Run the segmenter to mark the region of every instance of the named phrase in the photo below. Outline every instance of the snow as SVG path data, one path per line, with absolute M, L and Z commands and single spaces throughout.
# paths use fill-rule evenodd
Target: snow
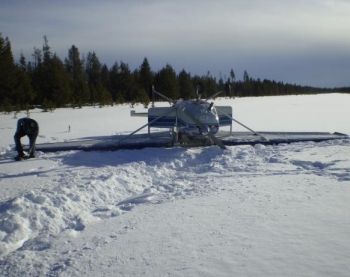
M 7 276 L 280 276 L 347 276 L 350 271 L 350 143 L 349 139 L 316 143 L 309 142 L 268 146 L 237 146 L 222 150 L 218 147 L 143 149 L 112 152 L 88 152 L 74 151 L 51 153 L 39 153 L 37 158 L 14 163 L 13 138 L 17 119 L 10 115 L 1 114 L 0 129 L 0 276 Z M 286 131 L 335 131 L 350 134 L 350 94 L 320 94 L 318 95 L 230 99 L 221 98 L 214 102 L 219 105 L 232 104 L 235 117 L 255 130 Z M 31 117 L 39 121 L 40 133 L 37 143 L 62 141 L 79 138 L 126 133 L 144 124 L 145 118 L 131 118 L 128 104 L 104 108 L 58 109 L 52 113 L 44 113 L 38 110 L 31 111 Z M 136 111 L 143 111 L 143 106 L 137 106 Z M 241 130 L 237 125 L 233 130 Z

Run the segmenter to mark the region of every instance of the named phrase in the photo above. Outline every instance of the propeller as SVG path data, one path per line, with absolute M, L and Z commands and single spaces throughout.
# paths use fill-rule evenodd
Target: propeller
M 218 95 L 222 93 L 224 91 L 219 91 L 215 93 L 207 98 L 205 101 L 209 101 L 211 99 L 215 99 Z
M 154 85 L 152 88 L 152 90 L 153 92 L 165 100 L 171 104 L 169 105 L 173 105 L 177 102 L 176 101 L 170 98 L 159 92 L 154 89 Z

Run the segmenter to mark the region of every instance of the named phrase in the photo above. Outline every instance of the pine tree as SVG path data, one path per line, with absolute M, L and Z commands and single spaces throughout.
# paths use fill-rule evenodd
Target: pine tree
M 135 69 L 132 75 L 133 77 L 133 85 L 131 86 L 132 94 L 132 103 L 140 103 L 144 104 L 144 107 L 147 107 L 150 101 L 149 95 L 140 83 L 140 74 L 139 70 Z
M 83 62 L 80 58 L 79 49 L 73 45 L 72 45 L 68 52 L 68 57 L 65 61 L 65 67 L 70 79 L 70 83 L 72 91 L 72 100 L 74 106 L 82 107 L 82 105 L 88 102 L 89 98 L 89 92 L 86 75 L 84 70 L 84 66 Z
M 34 47 L 34 53 L 32 55 L 34 61 L 33 63 L 33 67 L 35 68 L 39 67 L 42 63 L 42 53 L 40 49 Z
M 204 89 L 202 93 L 202 97 L 209 97 L 214 94 L 218 92 L 218 88 L 216 79 L 210 74 L 206 74 L 208 75 L 203 78 L 204 88 Z
M 231 82 L 234 83 L 236 79 L 235 74 L 233 69 L 231 69 L 230 72 Z
M 14 61 L 10 42 L 7 36 L 4 40 L 0 32 L 0 110 L 11 111 L 12 107 L 16 101 L 14 92 L 16 81 L 16 67 Z
M 249 82 L 250 80 L 250 78 L 248 72 L 245 70 L 244 69 L 243 80 L 245 82 Z
M 100 90 L 102 86 L 101 83 L 101 65 L 95 53 L 96 52 L 89 52 L 87 56 L 86 65 L 86 72 L 88 80 L 88 84 L 90 93 L 90 98 L 89 96 L 90 102 L 92 105 L 96 104 L 98 100 L 98 90 Z
M 33 71 L 33 75 L 32 79 L 34 88 L 37 93 L 37 102 L 43 104 L 44 110 L 50 110 L 56 107 L 61 107 L 71 102 L 71 92 L 69 84 L 69 78 L 62 62 L 56 55 L 51 53 L 46 36 L 44 36 L 44 44 L 41 52 L 37 48 L 33 54 L 35 67 Z
M 149 98 L 149 100 L 152 96 L 152 87 L 154 78 L 154 74 L 152 72 L 147 58 L 145 57 L 140 67 L 139 72 L 139 83 L 141 87 L 147 94 Z
M 25 58 L 21 53 L 19 64 L 17 67 L 16 74 L 16 79 L 15 92 L 14 90 L 16 97 L 16 104 L 17 109 L 22 109 L 29 110 L 32 104 L 35 97 L 31 84 L 31 81 L 30 76 L 27 70 L 27 66 Z
M 52 54 L 50 50 L 50 46 L 48 44 L 48 40 L 46 35 L 44 35 L 43 40 L 44 38 L 44 43 L 42 48 L 43 54 L 43 61 L 44 63 L 48 63 L 51 59 L 52 58 Z
M 99 103 L 101 105 L 107 104 L 112 102 L 112 98 L 110 94 L 104 87 L 102 81 L 102 66 L 95 52 L 89 52 L 87 56 L 86 66 L 86 70 L 88 81 L 89 88 L 90 92 L 90 103 L 93 104 Z
M 188 99 L 195 98 L 196 96 L 193 84 L 191 79 L 191 75 L 184 70 L 183 70 L 179 73 L 178 80 L 180 97 L 184 99 Z
M 120 78 L 120 68 L 118 63 L 116 62 L 115 62 L 110 71 L 109 77 L 110 81 L 110 88 L 113 101 L 117 103 L 121 103 L 125 102 L 124 97 L 121 91 Z
M 245 96 L 252 96 L 254 92 L 252 79 L 249 76 L 248 72 L 245 69 L 244 71 L 243 78 L 243 82 L 244 82 L 242 87 L 244 95 Z
M 121 62 L 120 66 L 119 77 L 119 88 L 121 93 L 126 101 L 131 102 L 133 99 L 133 86 L 134 80 L 129 68 L 128 64 Z
M 224 88 L 226 96 L 233 97 L 234 97 L 236 93 L 235 92 L 235 88 L 236 76 L 234 71 L 231 67 L 230 73 L 230 77 L 227 80 L 225 84 L 225 88 Z
M 110 73 L 108 68 L 107 65 L 104 64 L 101 69 L 101 79 L 102 85 L 104 88 L 106 90 L 110 92 L 111 85 L 110 80 Z
M 27 71 L 27 67 L 26 60 L 23 54 L 23 53 L 20 54 L 19 65 L 18 64 L 19 68 L 25 71 Z
M 35 96 L 34 103 L 38 104 L 38 105 L 42 103 L 44 98 L 44 96 L 41 88 L 41 84 L 45 78 L 41 75 L 43 75 L 42 62 L 42 53 L 40 49 L 36 48 L 34 48 L 34 52 L 32 55 L 33 62 L 32 63 L 28 63 L 28 72 L 31 78 L 31 81 L 32 87 L 34 91 Z
M 101 75 L 102 93 L 100 94 L 99 101 L 100 105 L 111 104 L 113 104 L 112 96 L 110 91 L 111 91 L 110 79 L 109 75 L 109 71 L 108 67 L 104 64 L 101 69 Z
M 0 36 L 0 102 L 3 110 L 10 111 L 12 110 L 29 109 L 33 99 L 33 93 L 28 73 L 26 71 L 26 63 L 23 55 L 21 53 L 20 62 L 17 66 L 14 62 L 10 42 L 8 38 L 4 39 Z
M 179 98 L 179 92 L 176 73 L 174 69 L 170 66 L 172 65 L 167 64 L 164 68 L 160 70 L 156 76 L 156 80 L 155 85 L 156 89 L 165 95 L 175 100 L 175 99 Z
M 64 65 L 60 59 L 55 55 L 47 62 L 44 62 L 44 68 L 47 78 L 47 84 L 45 93 L 45 97 L 49 101 L 54 103 L 54 107 L 61 107 L 71 102 L 71 92 L 69 84 L 69 79 L 68 75 L 65 70 Z

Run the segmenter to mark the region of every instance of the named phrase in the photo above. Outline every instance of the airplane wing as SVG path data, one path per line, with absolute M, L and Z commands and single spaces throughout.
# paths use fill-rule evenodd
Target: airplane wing
M 148 117 L 149 127 L 166 128 L 171 128 L 175 126 L 176 124 L 176 111 L 174 108 L 170 107 L 156 107 L 152 108 L 149 108 L 148 113 Z M 153 120 L 159 117 L 162 116 L 159 120 L 153 122 Z M 166 116 L 163 116 L 162 115 L 166 114 Z

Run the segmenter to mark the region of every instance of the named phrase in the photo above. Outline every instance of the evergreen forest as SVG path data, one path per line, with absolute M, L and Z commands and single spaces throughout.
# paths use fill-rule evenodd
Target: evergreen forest
M 236 97 L 305 94 L 318 93 L 322 91 L 332 92 L 332 90 L 292 84 L 267 80 L 254 79 L 244 70 L 243 80 L 237 80 L 233 68 L 226 79 L 213 77 L 209 72 L 205 76 L 192 75 L 184 69 L 177 73 L 169 63 L 156 72 L 151 69 L 148 59 L 144 58 L 139 68 L 131 69 L 127 63 L 121 62 L 116 62 L 110 67 L 100 61 L 95 52 L 90 52 L 83 58 L 77 47 L 73 45 L 68 49 L 67 56 L 63 61 L 52 51 L 46 36 L 44 36 L 42 49 L 34 48 L 31 61 L 27 61 L 22 53 L 16 62 L 12 52 L 10 40 L 3 37 L 0 32 L 0 111 L 7 112 L 25 110 L 37 107 L 47 111 L 60 107 L 81 107 L 85 105 L 97 105 L 101 106 L 122 103 L 142 103 L 146 106 L 152 99 L 152 85 L 158 91 L 173 99 L 181 98 L 186 99 L 196 98 L 196 89 L 203 98 L 222 90 L 221 96 Z M 349 88 L 341 88 L 336 91 L 349 92 Z

